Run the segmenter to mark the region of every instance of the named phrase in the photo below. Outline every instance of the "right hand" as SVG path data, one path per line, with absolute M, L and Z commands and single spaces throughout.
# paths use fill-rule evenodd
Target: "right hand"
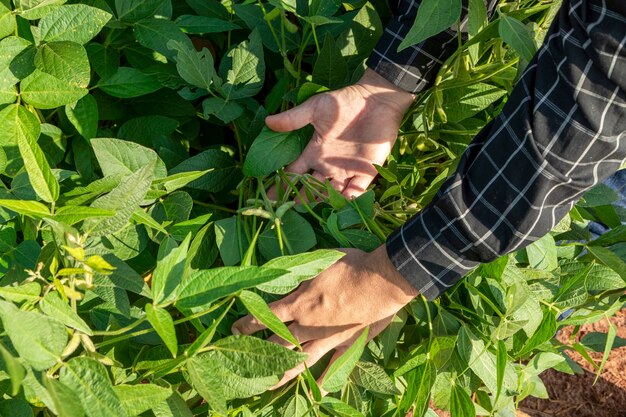
M 285 112 L 267 117 L 265 124 L 274 131 L 287 132 L 312 124 L 315 132 L 300 157 L 287 167 L 285 171 L 300 174 L 310 173 L 322 182 L 328 179 L 334 188 L 348 198 L 355 197 L 363 193 L 378 173 L 373 164 L 382 165 L 391 151 L 404 115 L 414 100 L 413 94 L 401 90 L 368 68 L 363 77 L 356 84 L 314 96 L 302 104 Z

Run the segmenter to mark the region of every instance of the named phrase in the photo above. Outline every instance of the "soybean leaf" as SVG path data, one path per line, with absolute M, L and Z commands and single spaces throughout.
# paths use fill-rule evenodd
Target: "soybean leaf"
M 176 301 L 177 308 L 192 308 L 206 305 L 222 297 L 236 292 L 242 289 L 246 289 L 271 280 L 276 278 L 285 273 L 285 271 L 280 269 L 271 269 L 264 267 L 249 266 L 245 267 L 224 267 L 207 270 L 201 270 L 184 279 L 177 290 Z
M 121 402 L 123 408 L 128 416 L 135 416 L 143 413 L 151 409 L 156 405 L 164 401 L 172 395 L 172 390 L 153 384 L 144 384 L 130 385 L 122 384 L 113 387 L 114 392 Z
M 78 87 L 86 88 L 90 80 L 90 67 L 87 53 L 84 47 L 78 43 L 67 41 L 56 41 L 41 45 L 37 50 L 34 61 L 37 68 L 42 71 Z
M 485 4 L 482 0 L 470 0 L 468 10 L 468 20 L 467 24 L 468 30 L 468 34 L 472 37 L 476 35 L 488 24 L 488 20 L 487 11 Z
M 448 89 L 444 90 L 443 98 L 444 102 L 444 109 L 449 123 L 456 123 L 466 119 L 485 109 L 506 94 L 506 90 L 484 83 L 477 83 L 472 85 Z
M 61 223 L 72 225 L 84 220 L 98 218 L 111 217 L 115 215 L 115 211 L 85 206 L 63 206 L 54 213 L 53 219 Z
M 50 317 L 59 321 L 65 325 L 80 331 L 88 335 L 92 335 L 92 331 L 82 318 L 75 312 L 71 309 L 67 302 L 62 299 L 57 292 L 50 292 L 42 299 L 39 305 L 43 313 Z
M 60 356 L 67 342 L 67 333 L 65 328 L 60 322 L 34 311 L 23 311 L 16 308 L 11 302 L 0 301 L 0 315 L 5 330 L 19 356 L 28 363 L 36 370 L 45 370 L 52 366 L 60 360 Z
M 33 411 L 30 405 L 26 400 L 19 398 L 12 398 L 10 399 L 4 399 L 0 404 L 0 416 L 21 417 L 33 417 Z
M 227 408 L 223 386 L 223 382 L 215 371 L 215 364 L 211 361 L 206 360 L 213 352 L 209 352 L 205 354 L 194 356 L 186 362 L 187 375 L 189 376 L 190 383 L 195 389 L 207 402 L 213 410 L 223 415 L 227 415 Z
M 163 5 L 166 0 L 115 0 L 115 6 L 119 20 L 129 22 L 135 22 L 145 18 L 154 16 Z
M 189 407 L 185 401 L 175 390 L 166 401 L 160 403 L 154 404 L 153 411 L 156 417 L 195 417 L 189 408 Z
M 81 44 L 85 44 L 97 34 L 111 18 L 111 14 L 101 9 L 82 4 L 73 4 L 59 7 L 44 15 L 39 22 L 39 30 L 41 40 L 46 42 L 59 41 L 71 41 Z
M 124 178 L 119 185 L 106 195 L 95 200 L 90 206 L 93 207 L 108 210 L 112 210 L 116 213 L 113 217 L 102 219 L 92 219 L 86 220 L 82 228 L 89 231 L 90 235 L 95 236 L 100 236 L 114 233 L 125 227 L 132 214 L 143 200 L 151 184 L 153 176 L 154 169 L 152 165 L 146 165 L 135 173 Z
M 355 67 L 371 54 L 372 49 L 375 47 L 383 31 L 383 26 L 379 16 L 371 2 L 367 2 L 363 7 L 359 9 L 356 15 L 352 21 L 349 29 L 342 33 L 336 41 L 337 45 L 341 45 L 341 54 L 346 60 L 349 70 Z M 322 7 L 332 2 L 319 2 Z
M 595 332 L 590 332 L 581 337 L 580 343 L 586 347 L 596 352 L 603 352 L 608 340 L 607 333 Z M 616 336 L 615 336 L 613 344 L 612 349 L 617 349 L 626 346 L 626 339 Z
M 297 394 L 291 396 L 285 404 L 283 411 L 281 414 L 284 417 L 303 417 L 307 416 L 309 410 L 309 406 L 306 398 L 301 395 Z
M 156 331 L 172 354 L 175 358 L 177 354 L 178 344 L 174 323 L 172 318 L 169 312 L 162 308 L 148 303 L 145 307 L 146 315 L 150 323 Z
M 326 372 L 321 384 L 321 388 L 329 392 L 336 392 L 342 389 L 346 383 L 350 375 L 357 363 L 364 350 L 367 341 L 368 329 L 366 328 L 353 344 L 338 358 L 332 363 Z
M 14 32 L 16 28 L 16 20 L 15 16 L 7 6 L 0 2 L 0 39 L 4 38 L 8 36 Z
M 172 50 L 176 51 L 176 65 L 179 75 L 188 83 L 193 86 L 209 90 L 217 76 L 215 70 L 213 57 L 210 51 L 206 47 L 198 52 L 186 42 L 179 42 L 172 40 L 167 43 L 167 47 Z
M 260 91 L 263 85 L 265 73 L 265 64 L 261 39 L 259 32 L 256 28 L 251 32 L 248 41 L 244 41 L 229 51 L 220 64 L 220 73 L 226 82 L 220 88 L 221 93 L 225 99 L 230 100 L 254 96 Z
M 285 247 L 288 254 L 296 254 L 305 252 L 313 247 L 317 242 L 313 228 L 307 220 L 291 209 L 280 218 L 281 228 L 281 233 L 280 238 Z M 268 225 L 259 238 L 259 249 L 262 255 L 267 259 L 275 258 L 282 255 L 278 233 L 275 227 Z
M 281 269 L 289 272 L 272 281 L 258 285 L 257 288 L 265 292 L 276 294 L 286 294 L 294 289 L 302 282 L 314 278 L 337 261 L 344 256 L 344 253 L 336 250 L 320 250 L 289 256 L 275 258 L 263 265 L 267 268 Z
M 209 149 L 187 159 L 169 171 L 170 175 L 184 172 L 209 170 L 208 173 L 194 181 L 190 182 L 187 186 L 194 189 L 202 190 L 212 192 L 218 192 L 224 189 L 229 183 L 229 179 L 236 175 L 237 171 L 236 164 L 232 157 L 225 152 L 215 149 Z
M 474 404 L 465 389 L 457 384 L 452 386 L 450 402 L 450 407 L 451 415 L 458 417 L 476 417 L 476 412 Z
M 294 161 L 301 153 L 308 139 L 304 137 L 304 131 L 300 130 L 285 133 L 281 132 L 274 132 L 265 126 L 252 144 L 249 150 L 244 163 L 243 170 L 244 174 L 253 177 L 260 177 L 269 174 L 286 165 Z
M 36 282 L 27 282 L 21 284 L 17 286 L 4 286 L 0 287 L 0 296 L 6 300 L 16 302 L 14 303 L 19 303 L 27 301 L 31 302 L 36 301 L 39 299 L 41 291 L 41 285 Z
M 293 351 L 277 344 L 253 337 L 252 336 L 231 336 L 218 340 L 213 344 L 215 351 L 223 365 L 237 374 L 246 378 L 267 377 L 281 374 L 288 370 L 293 368 L 300 363 L 306 358 L 305 354 Z
M 500 36 L 504 41 L 516 50 L 523 59 L 527 62 L 531 60 L 536 51 L 536 46 L 528 29 L 522 22 L 510 16 L 503 15 L 500 20 L 498 28 Z
M 76 102 L 65 105 L 65 113 L 68 119 L 77 131 L 83 138 L 88 139 L 95 137 L 97 132 L 99 115 L 98 110 L 97 101 L 92 95 L 88 94 Z
M 190 233 L 178 248 L 173 239 L 168 238 L 163 241 L 159 250 L 159 260 L 153 273 L 152 284 L 153 301 L 157 304 L 170 300 L 174 297 L 183 277 L 188 250 L 191 238 Z
M 152 74 L 148 74 L 131 67 L 119 67 L 111 76 L 100 80 L 97 86 L 105 92 L 115 97 L 124 98 L 132 98 L 148 94 L 156 91 L 161 88 L 161 84 L 156 76 Z
M 625 282 L 626 280 L 626 262 L 623 260 L 616 254 L 609 249 L 599 246 L 587 246 L 587 249 L 591 255 L 601 263 L 608 267 L 619 274 Z
M 56 379 L 47 376 L 43 378 L 43 383 L 47 390 L 56 408 L 56 412 L 59 417 L 83 417 L 85 414 L 79 399 L 76 394 L 68 387 Z
M 107 78 L 113 75 L 119 67 L 120 63 L 120 56 L 118 51 L 111 46 L 104 46 L 101 44 L 94 42 L 90 42 L 86 47 L 87 52 L 89 57 L 90 63 L 95 72 L 102 78 Z
M 242 28 L 238 25 L 231 22 L 213 17 L 186 15 L 181 15 L 175 20 L 175 24 L 184 32 L 190 34 L 202 34 L 226 32 Z
M 68 82 L 36 69 L 30 75 L 23 79 L 20 85 L 21 96 L 25 102 L 41 109 L 51 109 L 75 102 L 88 94 L 88 90 Z
M 48 216 L 50 215 L 50 211 L 46 206 L 39 202 L 35 201 L 13 200 L 0 200 L 0 207 L 3 207 L 20 214 L 28 216 L 37 219 Z
M 100 417 L 121 416 L 125 415 L 125 411 L 119 399 L 116 395 L 108 376 L 106 368 L 96 360 L 88 357 L 76 357 L 71 359 L 61 368 L 59 381 L 72 390 L 79 399 L 87 415 L 91 417 Z
M 366 362 L 358 361 L 350 377 L 358 385 L 372 392 L 375 392 L 387 395 L 394 395 L 399 393 L 392 380 L 382 367 L 372 362 Z
M 548 270 L 556 269 L 558 265 L 556 244 L 553 237 L 548 234 L 526 247 L 529 263 L 534 268 Z
M 341 87 L 345 84 L 348 74 L 348 70 L 346 61 L 331 35 L 327 34 L 314 66 L 312 74 L 312 82 L 322 85 L 331 89 L 336 89 Z
M 173 60 L 175 53 L 169 47 L 169 42 L 175 42 L 187 45 L 189 47 L 193 47 L 189 39 L 172 21 L 168 20 L 152 18 L 148 18 L 138 21 L 134 26 L 134 33 L 137 40 L 140 44 L 148 48 L 156 51 L 168 58 Z
M 299 343 L 288 329 L 286 325 L 274 314 L 262 297 L 255 293 L 250 291 L 245 290 L 240 293 L 239 298 L 242 302 L 250 314 L 251 314 L 262 323 L 270 330 L 285 340 L 299 347 Z
M 163 162 L 155 151 L 141 145 L 131 142 L 123 140 L 111 138 L 97 138 L 90 141 L 99 164 L 105 176 L 113 176 L 118 174 L 129 175 L 148 165 L 154 165 L 154 178 L 164 178 L 167 174 L 167 170 Z
M 15 397 L 18 393 L 25 375 L 24 367 L 20 364 L 19 360 L 12 355 L 1 343 L 0 346 L 0 357 L 1 361 L 0 363 L 3 367 L 3 369 L 8 374 L 11 381 L 11 395 Z
M 204 116 L 208 118 L 210 115 L 214 115 L 227 124 L 240 117 L 244 113 L 244 108 L 236 102 L 232 101 L 227 101 L 218 97 L 211 97 L 204 100 L 202 104 Z
M 206 170 L 202 171 L 197 171 L 183 172 L 175 174 L 162 178 L 158 178 L 153 181 L 153 185 L 159 185 L 164 187 L 166 191 L 171 192 L 175 191 L 186 186 L 190 183 L 194 181 L 207 174 L 211 170 Z
M 43 153 L 37 142 L 37 138 L 40 127 L 37 118 L 23 107 L 19 106 L 16 113 L 17 135 L 17 143 L 31 184 L 34 190 L 40 198 L 47 202 L 53 202 L 57 200 L 59 196 L 59 183 L 53 174 Z
M 458 21 L 461 13 L 462 4 L 461 0 L 424 0 L 420 5 L 413 25 L 399 46 L 398 51 L 405 49 L 410 46 L 417 44 L 449 28 Z
M 332 397 L 326 396 L 321 399 L 320 404 L 321 407 L 334 416 L 339 417 L 364 417 L 364 415 L 360 412 L 351 406 L 347 404 L 342 401 Z

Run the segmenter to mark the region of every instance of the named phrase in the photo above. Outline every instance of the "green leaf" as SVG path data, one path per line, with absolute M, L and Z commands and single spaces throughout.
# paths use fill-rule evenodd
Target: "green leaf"
M 124 384 L 114 386 L 113 389 L 116 395 L 120 400 L 123 408 L 128 416 L 134 416 L 139 415 L 151 409 L 157 404 L 162 402 L 172 395 L 172 390 L 153 384 L 146 384 L 128 385 Z
M 37 219 L 51 215 L 50 214 L 50 210 L 44 205 L 37 201 L 11 200 L 0 200 L 0 206 L 8 209 L 17 213 Z
M 90 141 L 99 164 L 105 176 L 113 176 L 119 174 L 126 175 L 133 174 L 146 165 L 154 165 L 154 178 L 164 178 L 167 174 L 167 168 L 157 153 L 153 150 L 133 142 L 111 138 L 97 138 Z
M 305 417 L 309 415 L 309 406 L 306 398 L 301 395 L 297 394 L 291 396 L 285 404 L 284 408 L 281 414 L 282 417 Z
M 207 305 L 216 300 L 224 296 L 235 293 L 240 290 L 250 288 L 262 283 L 267 282 L 280 276 L 286 272 L 284 270 L 276 269 L 271 269 L 264 267 L 249 266 L 245 267 L 224 267 L 198 271 L 184 280 L 180 285 L 177 291 L 177 297 L 176 305 L 180 308 L 192 308 Z
M 67 342 L 67 333 L 65 327 L 57 321 L 34 311 L 26 311 L 18 310 L 13 304 L 0 300 L 0 315 L 6 332 L 19 356 L 28 363 L 36 370 L 46 370 L 52 366 L 60 360 L 60 356 Z
M 33 302 L 39 299 L 41 291 L 41 285 L 36 282 L 25 282 L 18 286 L 0 286 L 0 296 L 6 300 L 11 301 L 17 303 L 26 302 L 24 301 Z
M 83 357 L 76 357 L 71 359 L 61 368 L 59 381 L 71 389 L 79 399 L 88 417 L 100 417 L 125 416 L 125 411 L 119 399 L 116 395 L 108 376 L 106 368 L 100 363 L 94 359 Z
M 145 307 L 146 315 L 150 323 L 156 331 L 172 354 L 176 358 L 178 345 L 174 323 L 170 313 L 160 307 L 156 307 L 149 303 Z
M 115 215 L 115 211 L 85 206 L 66 206 L 58 209 L 52 218 L 58 222 L 69 225 L 73 225 L 83 220 L 107 217 L 111 217 Z
M 332 36 L 327 34 L 314 66 L 312 74 L 312 82 L 325 86 L 331 89 L 335 89 L 343 87 L 348 76 L 348 70 L 346 60 L 342 55 L 341 51 L 337 46 Z
M 452 388 L 450 403 L 450 411 L 452 416 L 457 417 L 475 417 L 476 413 L 475 406 L 465 389 L 457 384 L 454 384 Z
M 175 391 L 165 401 L 154 405 L 153 410 L 155 417 L 194 417 L 187 404 L 183 398 Z
M 223 190 L 229 183 L 229 182 L 237 173 L 236 163 L 230 155 L 218 149 L 209 149 L 187 159 L 169 171 L 170 175 L 184 172 L 209 170 L 209 172 L 205 175 L 187 185 L 190 188 L 211 192 L 218 192 Z
M 313 247 L 317 242 L 314 230 L 308 221 L 292 209 L 282 216 L 280 220 L 281 228 L 281 233 L 280 237 L 285 247 L 285 253 L 292 255 L 305 252 Z M 262 255 L 267 259 L 275 258 L 282 255 L 280 245 L 278 233 L 274 224 L 269 224 L 259 237 L 259 249 Z
M 153 176 L 154 169 L 152 165 L 146 165 L 135 173 L 124 178 L 119 185 L 106 195 L 95 200 L 91 205 L 91 207 L 107 210 L 112 210 L 116 213 L 113 217 L 102 219 L 90 219 L 85 221 L 83 225 L 83 229 L 89 231 L 90 235 L 95 236 L 101 236 L 114 233 L 124 228 L 127 224 L 132 214 L 143 200 L 151 184 Z
M 365 417 L 362 413 L 355 409 L 351 406 L 337 399 L 332 397 L 326 396 L 321 399 L 320 404 L 321 407 L 332 415 L 338 417 Z
M 531 267 L 538 269 L 551 270 L 558 268 L 557 251 L 556 244 L 553 237 L 549 234 L 548 234 L 526 247 L 529 262 Z
M 59 7 L 44 15 L 39 22 L 40 38 L 44 42 L 61 41 L 70 41 L 78 43 L 82 45 L 86 43 L 99 33 L 104 26 L 111 18 L 112 15 L 101 9 L 82 4 L 73 4 Z
M 153 273 L 152 286 L 153 299 L 156 304 L 168 301 L 174 298 L 183 277 L 191 236 L 190 233 L 178 248 L 172 239 L 168 238 L 164 239 L 159 250 L 159 260 Z
M 120 56 L 118 50 L 111 46 L 106 47 L 96 42 L 90 42 L 86 47 L 87 52 L 89 57 L 90 63 L 95 72 L 102 78 L 107 78 L 113 75 L 119 67 L 120 63 Z
M 215 70 L 213 57 L 210 51 L 206 47 L 198 52 L 186 42 L 179 42 L 172 40 L 167 43 L 167 47 L 172 50 L 176 51 L 176 65 L 179 75 L 188 83 L 193 86 L 209 90 L 211 89 L 212 84 L 217 77 Z
M 609 340 L 607 333 L 595 332 L 588 332 L 580 339 L 580 343 L 586 347 L 596 352 L 603 352 Z M 612 349 L 618 349 L 622 347 L 626 346 L 626 339 L 616 336 L 613 342 Z
M 190 183 L 198 179 L 207 174 L 211 170 L 206 170 L 202 171 L 197 171 L 183 172 L 167 176 L 167 177 L 155 179 L 153 182 L 153 185 L 160 185 L 164 187 L 167 192 L 172 192 L 177 190 L 186 186 Z
M 92 331 L 82 318 L 75 312 L 71 309 L 67 302 L 62 299 L 57 292 L 50 292 L 42 299 L 39 305 L 43 313 L 52 318 L 53 318 L 67 326 L 71 327 L 88 335 L 92 335 Z
M 15 417 L 33 417 L 33 411 L 29 403 L 23 399 L 3 399 L 0 403 L 0 416 Z
M 530 353 L 536 347 L 547 341 L 554 337 L 557 327 L 555 313 L 545 313 L 541 323 L 538 329 L 517 354 L 517 356 L 522 357 Z
M 193 387 L 207 402 L 213 410 L 223 415 L 228 415 L 227 408 L 223 386 L 223 381 L 215 371 L 215 365 L 213 361 L 206 360 L 214 352 L 207 352 L 206 354 L 198 355 L 193 357 L 186 362 L 186 367 L 190 382 Z
M 37 143 L 37 138 L 39 134 L 40 128 L 37 118 L 23 107 L 19 106 L 16 113 L 17 135 L 17 142 L 31 185 L 39 197 L 47 202 L 53 202 L 57 200 L 59 196 L 59 184 L 56 178 L 55 178 L 41 149 Z
M 236 102 L 232 101 L 227 101 L 218 97 L 211 97 L 204 100 L 202 104 L 204 117 L 208 118 L 210 115 L 214 115 L 227 124 L 240 117 L 244 113 L 244 108 Z
M 0 2 L 0 39 L 4 38 L 10 35 L 15 32 L 16 28 L 16 20 L 15 16 L 7 6 Z
M 257 288 L 265 292 L 276 294 L 286 294 L 294 289 L 302 282 L 314 278 L 337 261 L 344 256 L 344 253 L 336 250 L 322 250 L 324 249 L 296 255 L 275 258 L 266 263 L 263 267 L 289 271 L 276 279 L 266 283 L 258 285 Z
M 68 387 L 56 379 L 46 376 L 43 378 L 43 383 L 47 390 L 56 408 L 56 412 L 59 417 L 83 417 L 85 414 L 79 399 L 75 393 Z
M 358 385 L 372 392 L 380 393 L 386 395 L 396 395 L 400 393 L 395 386 L 393 380 L 390 378 L 382 367 L 372 362 L 364 362 L 358 361 L 350 377 Z
M 189 47 L 193 47 L 188 37 L 172 21 L 168 20 L 152 18 L 146 18 L 135 23 L 134 28 L 134 33 L 136 38 L 139 43 L 147 48 L 154 50 L 163 55 L 169 59 L 173 59 L 175 54 L 169 46 L 169 42 L 175 42 L 181 44 L 185 44 Z
M 599 246 L 587 246 L 586 248 L 591 255 L 600 262 L 619 274 L 626 283 L 626 262 L 623 260 L 616 254 L 609 249 Z
M 220 88 L 221 95 L 227 100 L 231 100 L 240 98 L 251 97 L 257 94 L 263 86 L 265 74 L 265 64 L 262 44 L 259 32 L 256 28 L 251 33 L 248 41 L 242 42 L 228 52 L 220 64 L 220 73 L 226 81 Z
M 506 90 L 484 83 L 477 83 L 472 85 L 455 88 L 445 89 L 443 95 L 444 109 L 449 123 L 457 123 L 475 115 L 506 95 Z
M 165 0 L 115 0 L 115 6 L 119 20 L 129 22 L 135 22 L 142 19 L 154 16 L 164 4 Z
M 322 381 L 321 388 L 329 392 L 336 392 L 342 389 L 345 385 L 347 381 L 363 352 L 367 342 L 368 328 L 366 328 L 363 332 L 349 348 L 338 358 L 330 365 Z
M 415 21 L 413 25 L 399 46 L 398 51 L 405 49 L 410 46 L 415 45 L 449 28 L 457 22 L 461 14 L 462 4 L 461 0 L 424 0 L 419 6 Z
M 213 17 L 198 16 L 190 15 L 181 15 L 175 20 L 175 24 L 184 32 L 190 34 L 202 34 L 228 32 L 232 30 L 241 29 L 239 25 L 231 22 Z
M 89 84 L 90 78 L 90 67 L 87 53 L 84 47 L 78 43 L 67 41 L 57 41 L 44 44 L 39 47 L 35 56 L 35 66 L 40 70 L 55 77 L 78 87 L 86 88 Z
M 488 24 L 488 20 L 487 9 L 484 2 L 481 0 L 469 0 L 468 17 L 467 25 L 468 33 L 472 37 L 476 35 Z
M 97 86 L 109 95 L 120 98 L 133 98 L 152 93 L 160 89 L 161 85 L 156 75 L 151 74 L 147 74 L 141 71 L 131 67 L 119 67 L 114 74 L 107 78 L 100 80 Z
M 21 96 L 25 102 L 35 107 L 42 109 L 53 109 L 71 103 L 75 102 L 88 94 L 88 90 L 57 78 L 51 75 L 36 69 L 33 73 L 26 77 L 20 84 Z
M 246 378 L 265 377 L 275 375 L 279 375 L 303 362 L 307 355 L 305 354 L 293 351 L 277 344 L 253 337 L 252 336 L 231 336 L 218 340 L 213 345 L 216 353 L 220 359 L 221 363 L 229 369 L 237 374 Z
M 286 325 L 275 315 L 262 297 L 254 292 L 244 290 L 239 294 L 239 298 L 242 302 L 250 314 L 251 314 L 262 323 L 270 330 L 283 339 L 299 347 L 299 343 L 288 329 Z
M 303 136 L 304 131 L 280 132 L 274 132 L 265 126 L 252 144 L 249 150 L 244 163 L 243 171 L 247 176 L 256 177 L 267 175 L 292 162 L 300 155 L 306 144 L 306 140 Z
M 81 136 L 86 139 L 90 139 L 96 136 L 98 125 L 99 114 L 96 100 L 93 96 L 88 94 L 75 103 L 70 103 L 65 106 L 65 114 L 74 127 Z
M 22 366 L 17 358 L 13 357 L 11 353 L 0 343 L 0 354 L 1 358 L 0 365 L 3 369 L 8 374 L 11 381 L 11 396 L 17 396 L 18 393 L 25 375 L 25 371 L 23 366 Z
M 366 58 L 370 55 L 383 32 L 383 26 L 375 7 L 368 1 L 363 7 L 359 9 L 356 15 L 352 21 L 349 29 L 342 33 L 336 41 L 336 45 L 341 45 L 341 54 L 346 61 L 349 69 L 356 67 Z M 320 1 L 319 4 L 329 4 L 329 2 Z
M 503 40 L 517 51 L 520 56 L 527 62 L 531 60 L 536 51 L 536 46 L 528 28 L 523 23 L 516 19 L 507 15 L 503 15 L 500 20 L 498 28 L 500 36 Z

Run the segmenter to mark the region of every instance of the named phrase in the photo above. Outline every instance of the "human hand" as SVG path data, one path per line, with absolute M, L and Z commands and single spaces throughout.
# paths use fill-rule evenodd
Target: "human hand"
M 369 340 L 380 333 L 390 322 L 395 313 L 419 294 L 405 278 L 399 274 L 389 259 L 385 247 L 382 246 L 370 253 L 354 249 L 345 249 L 346 255 L 336 263 L 312 280 L 303 283 L 298 289 L 282 299 L 270 304 L 272 310 L 281 321 L 291 323 L 288 328 L 301 345 L 308 356 L 303 364 L 287 372 L 281 380 L 274 388 L 280 387 L 301 373 L 306 367 L 310 367 L 322 358 L 328 352 L 335 349 L 330 364 L 349 348 L 369 325 Z M 263 324 L 249 314 L 235 322 L 232 327 L 233 334 L 251 334 L 265 328 Z M 295 346 L 273 334 L 268 340 L 293 349 Z
M 312 176 L 323 182 L 328 179 L 334 188 L 348 198 L 362 194 L 378 173 L 372 164 L 382 165 L 389 154 L 394 143 L 403 117 L 413 101 L 413 94 L 401 90 L 368 68 L 362 78 L 355 84 L 335 91 L 323 93 L 312 97 L 301 105 L 287 111 L 266 118 L 266 125 L 273 130 L 281 132 L 291 131 L 312 124 L 315 131 L 310 141 L 299 158 L 286 168 L 287 172 L 302 174 L 312 171 Z

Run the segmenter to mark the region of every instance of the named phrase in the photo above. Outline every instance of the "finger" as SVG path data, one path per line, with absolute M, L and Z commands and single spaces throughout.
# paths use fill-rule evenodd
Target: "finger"
M 374 178 L 373 176 L 367 175 L 362 175 L 353 177 L 343 191 L 342 194 L 348 198 L 357 197 L 365 192 L 367 188 Z
M 330 180 L 330 185 L 336 190 L 340 193 L 342 193 L 350 181 L 350 178 L 346 178 L 342 179 L 338 178 L 334 178 Z
M 299 365 L 286 372 L 281 380 L 273 387 L 271 389 L 276 389 L 287 383 L 305 370 L 305 366 L 309 368 L 319 361 L 323 356 L 334 348 L 337 342 L 334 338 L 330 338 L 326 339 L 320 339 L 307 343 L 304 348 L 303 352 L 308 354 L 307 359 Z
M 291 173 L 298 174 L 302 175 L 309 171 L 310 167 L 306 159 L 301 155 L 293 162 L 285 168 L 285 171 Z
M 231 331 L 234 335 L 243 334 L 251 334 L 266 328 L 264 324 L 250 314 L 234 322 L 231 327 Z M 281 321 L 286 322 L 293 320 L 289 307 L 291 305 L 289 296 L 268 305 L 273 312 Z
M 325 175 L 318 171 L 314 171 L 311 175 L 311 176 L 319 181 L 323 184 L 325 184 L 328 177 Z
M 274 131 L 283 132 L 287 132 L 301 128 L 312 122 L 315 105 L 311 99 L 302 104 L 284 112 L 269 116 L 265 120 L 267 126 Z

